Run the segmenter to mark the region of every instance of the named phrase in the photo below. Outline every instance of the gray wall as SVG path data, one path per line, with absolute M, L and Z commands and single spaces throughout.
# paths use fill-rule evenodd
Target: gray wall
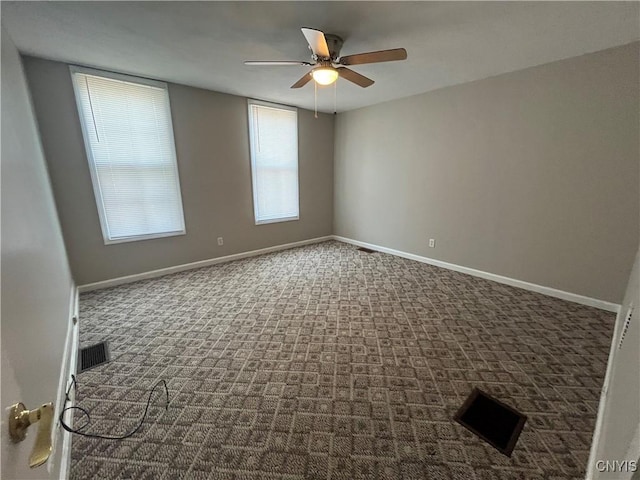
M 617 320 L 617 336 L 614 340 L 616 345 L 609 362 L 611 362 L 607 397 L 604 401 L 602 430 L 597 445 L 595 457 L 592 462 L 600 460 L 636 461 L 640 455 L 640 445 L 631 445 L 640 428 L 640 267 L 640 250 L 638 250 L 622 305 L 621 312 Z M 621 348 L 618 347 L 624 321 L 632 304 L 635 308 Z M 595 467 L 594 478 L 618 480 L 631 477 L 616 473 L 601 473 Z
M 18 51 L 2 26 L 1 83 L 1 240 L 1 288 L 2 414 L 7 415 L 5 408 L 21 400 L 28 408 L 34 408 L 43 403 L 56 400 L 61 371 L 66 335 L 70 320 L 70 300 L 74 287 L 69 268 L 60 227 L 27 86 Z M 28 459 L 34 440 L 13 444 L 8 440 L 6 421 L 2 421 L 2 478 L 49 478 L 46 468 L 28 469 Z M 53 453 L 54 458 L 51 478 L 59 478 L 61 429 L 54 431 L 58 447 Z M 35 427 L 30 427 L 29 438 L 35 438 Z
M 336 122 L 334 234 L 591 297 L 620 304 L 639 239 L 639 42 L 624 46 L 340 114 Z M 436 238 L 436 248 L 428 248 L 428 238 Z
M 245 98 L 170 83 L 169 90 L 187 235 L 104 246 L 68 66 L 62 63 L 25 56 L 24 62 L 38 120 L 74 278 L 79 285 L 152 270 L 331 234 L 333 213 L 333 115 L 320 114 L 317 120 L 310 111 L 299 110 L 299 152 L 300 220 L 256 226 L 253 217 L 247 114 L 247 102 Z M 217 246 L 216 237 L 224 237 L 224 247 Z

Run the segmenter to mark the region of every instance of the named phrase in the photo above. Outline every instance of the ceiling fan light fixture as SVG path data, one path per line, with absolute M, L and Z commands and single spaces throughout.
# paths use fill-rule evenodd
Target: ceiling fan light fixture
M 302 32 L 312 53 L 310 62 L 277 60 L 273 61 L 246 61 L 244 65 L 299 65 L 316 67 L 310 71 L 306 73 L 291 86 L 292 90 L 303 87 L 313 79 L 315 88 L 319 85 L 326 86 L 334 84 L 339 77 L 360 87 L 366 88 L 374 84 L 373 80 L 352 70 L 347 66 L 406 60 L 408 55 L 404 48 L 399 48 L 362 53 L 345 56 L 339 56 L 344 41 L 340 36 L 333 34 L 324 34 L 321 30 L 310 28 L 301 28 Z
M 329 85 L 335 82 L 339 75 L 338 71 L 332 67 L 320 67 L 315 69 L 311 72 L 312 76 L 316 83 L 323 85 Z

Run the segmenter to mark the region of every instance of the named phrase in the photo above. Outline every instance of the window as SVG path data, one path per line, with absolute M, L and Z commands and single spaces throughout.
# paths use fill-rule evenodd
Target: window
M 115 243 L 184 234 L 185 230 L 167 86 L 163 83 L 116 74 L 71 66 L 71 72 L 101 226 L 105 244 Z
M 261 224 L 295 220 L 299 218 L 298 161 L 297 109 L 249 100 L 249 123 L 255 224 Z

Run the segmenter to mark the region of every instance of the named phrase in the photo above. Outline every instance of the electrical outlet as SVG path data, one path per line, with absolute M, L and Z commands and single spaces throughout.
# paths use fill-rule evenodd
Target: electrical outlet
M 431 248 L 435 248 L 435 239 L 429 239 L 429 247 Z
M 218 246 L 224 246 L 222 245 L 224 244 L 223 237 L 219 237 L 218 236 L 217 241 Z

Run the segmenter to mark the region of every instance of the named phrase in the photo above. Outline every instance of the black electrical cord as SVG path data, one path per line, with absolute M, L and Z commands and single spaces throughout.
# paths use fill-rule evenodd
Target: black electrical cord
M 153 393 L 159 385 L 163 385 L 166 393 L 166 399 L 165 410 L 168 410 L 169 402 L 169 391 L 165 380 L 159 380 L 150 391 L 144 413 L 138 425 L 130 432 L 120 436 L 109 436 L 82 432 L 90 423 L 91 418 L 88 410 L 82 407 L 76 406 L 66 407 L 66 403 L 70 401 L 69 394 L 72 388 L 77 388 L 77 382 L 75 376 L 71 374 L 72 382 L 65 394 L 65 399 L 63 407 L 59 417 L 60 424 L 68 432 L 91 438 L 95 438 L 111 440 L 120 440 L 128 438 L 134 435 L 142 426 L 147 415 Z M 74 409 L 82 412 L 86 417 L 86 422 L 80 428 L 76 429 L 69 427 L 64 421 L 64 415 L 67 410 L 74 410 Z

